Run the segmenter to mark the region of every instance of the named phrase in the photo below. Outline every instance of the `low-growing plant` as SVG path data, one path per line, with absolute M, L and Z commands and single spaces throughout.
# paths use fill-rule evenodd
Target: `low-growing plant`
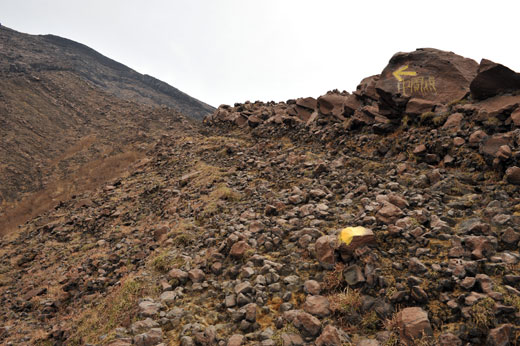
M 169 250 L 164 250 L 156 256 L 149 262 L 152 268 L 156 271 L 161 273 L 165 273 L 175 267 L 178 268 L 184 265 L 184 260 L 177 256 L 172 255 Z
M 117 327 L 121 326 L 128 327 L 133 322 L 130 316 L 136 316 L 138 299 L 144 296 L 157 294 L 156 289 L 140 280 L 131 277 L 122 282 L 120 287 L 116 289 L 99 304 L 84 311 L 76 324 L 77 327 L 68 342 L 71 345 L 83 345 L 87 343 L 96 343 L 99 336 L 108 333 Z
M 469 321 L 471 325 L 479 330 L 484 331 L 489 329 L 494 326 L 496 322 L 495 315 L 495 303 L 493 299 L 489 297 L 486 297 L 473 305 L 469 311 L 470 319 Z
M 323 288 L 325 291 L 332 292 L 339 290 L 343 285 L 343 271 L 345 267 L 343 263 L 336 263 L 333 270 L 326 273 L 323 282 Z

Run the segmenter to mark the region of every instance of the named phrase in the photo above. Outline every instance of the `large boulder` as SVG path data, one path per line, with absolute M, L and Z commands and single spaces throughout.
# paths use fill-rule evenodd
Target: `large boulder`
M 513 110 L 517 109 L 520 104 L 520 95 L 498 95 L 479 102 L 474 105 L 479 109 L 479 117 L 484 117 L 480 120 L 485 120 L 486 118 L 498 116 L 511 113 Z
M 328 93 L 319 97 L 317 101 L 317 106 L 320 113 L 324 115 L 332 115 L 342 120 L 344 119 L 343 115 L 344 109 L 344 104 L 348 97 L 348 95 L 344 95 L 337 93 Z
M 471 83 L 470 88 L 473 98 L 478 99 L 483 99 L 497 95 L 500 93 L 515 91 L 520 89 L 520 74 L 513 71 L 505 66 L 483 58 L 478 69 L 478 73 Z
M 363 79 L 357 87 L 356 91 L 354 91 L 354 94 L 362 98 L 368 98 L 374 100 L 378 100 L 378 95 L 376 91 L 376 85 L 380 77 L 380 75 L 372 75 L 374 76 L 367 77 Z
M 470 84 L 477 74 L 478 65 L 474 60 L 463 57 L 451 52 L 428 48 L 422 48 L 413 52 L 405 53 L 401 52 L 396 54 L 391 58 L 389 63 L 382 72 L 375 86 L 379 97 L 381 114 L 386 115 L 403 111 L 409 98 L 429 100 L 436 104 L 444 104 L 461 99 L 470 91 Z
M 296 99 L 296 104 L 297 106 L 311 110 L 315 110 L 317 106 L 317 101 L 315 98 L 311 97 L 307 97 L 305 98 L 300 98 Z

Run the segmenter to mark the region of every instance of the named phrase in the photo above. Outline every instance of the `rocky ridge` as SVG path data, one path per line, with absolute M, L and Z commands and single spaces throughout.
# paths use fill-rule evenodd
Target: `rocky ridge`
M 317 98 L 307 97 L 280 103 L 248 102 L 231 106 L 223 105 L 211 116 L 204 120 L 206 124 L 232 125 L 251 130 L 256 134 L 292 129 L 311 135 L 321 141 L 343 145 L 355 134 L 365 133 L 372 150 L 377 150 L 380 156 L 396 156 L 401 161 L 409 159 L 443 167 L 458 167 L 486 171 L 481 165 L 490 165 L 512 183 L 518 182 L 520 130 L 520 87 L 517 82 L 520 75 L 503 66 L 484 59 L 480 64 L 452 53 L 431 49 L 419 49 L 410 53 L 396 53 L 381 74 L 364 79 L 353 93 L 332 91 Z M 398 73 L 414 73 L 409 77 Z
M 518 162 L 517 95 L 509 83 L 492 90 L 492 75 L 478 76 L 489 69 L 448 52 L 422 50 L 414 54 L 398 53 L 383 74 L 365 79 L 353 94 L 332 92 L 317 99 L 307 98 L 280 103 L 248 103 L 221 107 L 201 125 L 163 136 L 127 174 L 94 191 L 78 195 L 27 223 L 19 232 L 1 240 L 0 261 L 1 322 L 0 337 L 5 344 L 183 345 L 516 345 L 520 327 L 520 252 L 520 194 L 516 178 Z M 459 100 L 431 92 L 441 86 L 453 89 Z M 416 86 L 422 97 L 403 94 Z M 442 77 L 445 65 L 455 77 Z

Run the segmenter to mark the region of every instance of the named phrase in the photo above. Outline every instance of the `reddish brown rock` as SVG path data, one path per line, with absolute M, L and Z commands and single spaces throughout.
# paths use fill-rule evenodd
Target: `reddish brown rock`
M 311 97 L 307 97 L 305 98 L 298 98 L 296 101 L 296 105 L 313 111 L 317 108 L 317 101 L 315 98 Z
M 239 241 L 235 243 L 234 243 L 231 248 L 229 254 L 233 257 L 239 259 L 243 257 L 246 251 L 250 249 L 250 247 L 247 243 L 246 241 Z
M 309 294 L 314 295 L 319 295 L 321 290 L 321 286 L 317 281 L 313 280 L 306 280 L 304 284 L 304 291 Z
M 305 336 L 316 336 L 320 333 L 321 329 L 321 324 L 320 320 L 308 313 L 300 310 L 291 310 L 284 313 L 284 318 L 290 322 L 292 322 L 295 327 L 299 329 L 301 333 Z
M 235 334 L 231 336 L 228 341 L 227 346 L 240 346 L 244 344 L 245 338 L 243 335 L 237 334 Z
M 462 342 L 459 337 L 451 333 L 444 333 L 439 336 L 439 346 L 462 346 Z
M 330 311 L 329 307 L 330 307 L 329 301 L 326 297 L 318 295 L 313 295 L 315 296 L 309 295 L 311 296 L 307 296 L 306 300 L 302 308 L 307 312 L 313 315 L 320 317 L 324 317 L 330 315 Z
M 163 336 L 163 333 L 161 328 L 153 328 L 148 331 L 148 332 L 134 336 L 133 341 L 134 341 L 134 345 L 139 346 L 150 346 L 159 344 L 162 340 Z
M 461 113 L 455 113 L 451 115 L 450 115 L 442 127 L 444 129 L 452 129 L 456 130 L 460 129 L 462 120 L 464 119 L 464 115 Z
M 399 217 L 403 215 L 403 214 L 402 210 L 398 207 L 389 202 L 385 202 L 382 208 L 377 212 L 376 217 L 378 220 L 384 223 L 389 224 L 394 223 Z
M 341 230 L 338 238 L 339 242 L 339 251 L 343 259 L 347 259 L 352 256 L 352 255 L 356 249 L 361 248 L 365 246 L 373 246 L 377 245 L 377 243 L 373 231 L 364 227 L 359 226 L 357 227 L 348 227 Z
M 188 278 L 188 273 L 182 270 L 176 268 L 169 270 L 168 275 L 169 279 L 175 284 L 177 285 L 181 285 L 187 282 Z
M 380 75 L 372 75 L 374 76 L 367 77 L 363 79 L 357 87 L 355 92 L 353 93 L 362 98 L 368 98 L 374 100 L 378 100 L 379 97 L 376 91 L 376 85 L 380 77 Z
M 170 228 L 168 226 L 164 225 L 162 226 L 160 226 L 154 230 L 153 234 L 156 241 L 159 241 L 165 238 L 165 236 L 170 230 Z
M 500 240 L 506 244 L 511 245 L 517 244 L 520 239 L 520 233 L 516 232 L 513 228 L 507 228 L 502 234 L 500 238 Z M 520 169 L 519 168 L 519 173 L 520 173 Z M 520 175 L 519 174 L 519 179 L 520 177 Z
M 335 254 L 335 250 L 338 246 L 338 241 L 336 237 L 332 236 L 326 236 L 321 237 L 316 240 L 315 246 L 316 256 L 321 266 L 326 269 L 332 269 L 336 263 Z
M 200 269 L 193 269 L 188 272 L 188 276 L 191 281 L 195 283 L 200 282 L 201 282 L 204 280 L 205 276 L 204 272 Z
M 401 342 L 405 345 L 410 346 L 415 345 L 415 340 L 421 339 L 425 336 L 433 336 L 433 331 L 429 321 L 427 312 L 419 307 L 410 307 L 404 309 L 397 314 L 397 321 Z
M 513 112 L 512 112 L 511 116 L 511 120 L 516 127 L 520 127 L 520 108 L 518 108 Z
M 346 96 L 336 93 L 328 93 L 328 94 L 320 96 L 317 101 L 317 106 L 320 112 L 325 115 L 333 115 L 337 117 L 342 117 L 343 112 L 344 108 L 343 103 L 347 100 L 348 96 Z
M 317 346 L 340 346 L 342 345 L 340 335 L 338 329 L 330 325 L 327 325 L 323 330 L 322 334 L 316 339 L 315 344 Z
M 426 153 L 427 151 L 427 149 L 425 145 L 424 144 L 420 144 L 414 148 L 413 153 L 415 155 L 422 155 Z
M 247 123 L 251 128 L 255 128 L 261 124 L 263 123 L 263 121 L 260 117 L 256 115 L 251 115 L 253 116 L 248 117 Z
M 486 341 L 486 345 L 491 346 L 505 346 L 510 345 L 511 340 L 512 328 L 513 326 L 510 324 L 505 324 L 490 330 Z
M 488 237 L 482 236 L 469 236 L 464 238 L 464 241 L 471 251 L 472 257 L 476 259 L 482 259 L 485 257 L 490 257 L 495 254 L 496 250 L 496 243 L 492 242 Z
M 380 98 L 380 107 L 394 111 L 405 105 L 409 98 L 413 97 L 431 101 L 436 104 L 445 104 L 455 100 L 459 100 L 469 93 L 469 87 L 471 82 L 477 74 L 478 64 L 473 60 L 462 57 L 453 53 L 429 48 L 426 48 L 407 53 L 397 53 L 390 59 L 389 63 L 382 72 L 379 80 L 376 85 L 376 89 Z M 404 97 L 404 100 L 399 100 L 398 97 Z M 404 73 L 399 75 L 400 71 Z
M 519 74 L 504 66 L 486 59 L 482 59 L 478 69 L 478 73 L 471 83 L 470 87 L 473 98 L 478 99 L 483 99 L 494 96 L 500 93 L 514 91 L 520 89 L 520 74 Z
M 242 127 L 246 126 L 248 123 L 248 117 L 245 115 L 241 113 L 235 113 L 233 121 L 237 126 Z
M 500 160 L 505 161 L 508 159 L 512 156 L 512 152 L 510 147 L 508 146 L 510 145 L 504 145 L 500 146 L 496 154 L 494 155 Z
M 361 110 L 356 110 L 352 116 L 349 120 L 349 127 L 350 129 L 354 129 L 368 125 L 371 125 L 375 123 L 375 122 L 374 118 L 365 112 Z
M 423 113 L 432 111 L 435 105 L 435 103 L 431 101 L 419 98 L 414 97 L 409 100 L 406 105 L 406 109 L 405 112 L 410 115 L 418 115 L 423 114 Z
M 464 145 L 465 143 L 465 142 L 464 138 L 460 137 L 455 137 L 453 140 L 453 144 L 458 147 Z
M 509 167 L 506 171 L 505 176 L 507 181 L 512 184 L 519 185 L 520 185 L 520 167 L 514 166 L 513 167 Z
M 481 130 L 477 130 L 470 135 L 469 140 L 469 145 L 473 147 L 478 147 L 482 141 L 484 139 L 488 136 L 485 132 Z
M 312 114 L 314 111 L 310 110 L 307 108 L 296 106 L 296 110 L 295 108 L 296 113 L 296 117 L 303 122 L 307 122 L 311 118 Z
M 510 112 L 515 109 L 520 105 L 520 95 L 500 95 L 485 100 L 475 104 L 475 107 L 479 110 L 478 112 L 479 116 L 478 117 L 480 121 L 484 121 L 488 118 L 498 116 L 504 113 Z
M 489 136 L 483 139 L 480 146 L 480 151 L 481 153 L 495 158 L 497 154 L 502 146 L 511 144 L 511 138 L 503 134 L 496 134 L 498 135 Z
M 304 342 L 301 336 L 297 334 L 291 333 L 282 333 L 281 336 L 282 344 L 285 346 L 303 346 Z
M 409 204 L 407 200 L 401 196 L 396 194 L 389 194 L 388 197 L 388 201 L 394 205 L 400 208 L 405 208 L 409 206 Z
M 357 96 L 353 94 L 348 96 L 345 100 L 343 105 L 344 107 L 344 114 L 347 115 L 352 115 L 357 109 L 361 107 L 361 102 L 357 97 Z

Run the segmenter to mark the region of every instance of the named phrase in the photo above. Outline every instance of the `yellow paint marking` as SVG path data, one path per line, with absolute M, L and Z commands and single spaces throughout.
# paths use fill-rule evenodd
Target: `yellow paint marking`
M 410 66 L 406 65 L 401 67 L 400 68 L 393 72 L 393 76 L 400 82 L 404 80 L 403 79 L 401 76 L 415 76 L 418 74 L 414 71 L 404 71 Z
M 347 245 L 349 245 L 351 242 L 354 236 L 359 236 L 367 234 L 367 229 L 363 227 L 359 226 L 360 227 L 349 227 L 342 229 L 339 236 L 339 240 Z

